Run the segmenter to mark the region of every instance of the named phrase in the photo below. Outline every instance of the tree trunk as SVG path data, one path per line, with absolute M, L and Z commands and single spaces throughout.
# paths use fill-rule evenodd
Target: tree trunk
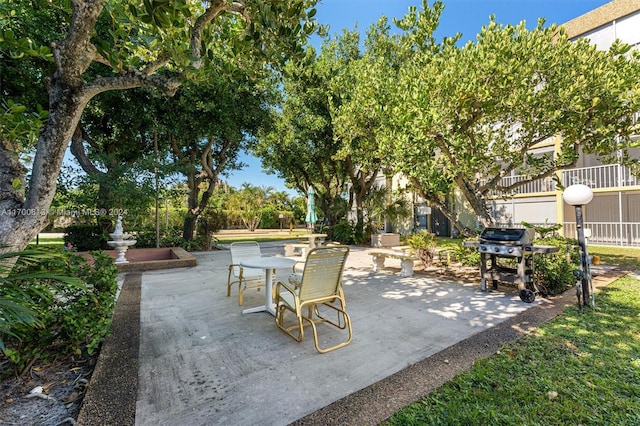
M 195 232 L 195 229 L 197 221 L 198 215 L 195 215 L 190 212 L 188 212 L 184 220 L 183 231 L 183 238 L 186 240 L 193 240 Z
M 467 181 L 462 177 L 456 177 L 456 183 L 465 198 L 469 203 L 474 212 L 478 217 L 483 226 L 490 226 L 493 224 L 494 220 L 489 213 L 483 194 L 478 194 L 473 186 L 469 185 Z
M 17 153 L 0 149 L 0 165 L 4 166 L 0 181 L 2 196 L 0 212 L 4 214 L 0 224 L 0 244 L 11 246 L 10 250 L 22 250 L 48 223 L 47 215 L 56 190 L 57 181 L 67 144 L 74 131 L 86 102 L 85 98 L 72 89 L 64 90 L 58 85 L 50 88 L 50 117 L 41 131 L 31 172 L 31 177 L 26 198 L 23 198 L 25 169 L 17 161 Z

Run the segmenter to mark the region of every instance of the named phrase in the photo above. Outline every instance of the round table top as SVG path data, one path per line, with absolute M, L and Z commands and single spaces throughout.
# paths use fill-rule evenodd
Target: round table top
M 242 260 L 240 263 L 241 266 L 252 268 L 272 269 L 283 268 L 288 268 L 292 266 L 296 263 L 296 260 L 284 257 L 268 256 L 261 257 L 253 257 Z

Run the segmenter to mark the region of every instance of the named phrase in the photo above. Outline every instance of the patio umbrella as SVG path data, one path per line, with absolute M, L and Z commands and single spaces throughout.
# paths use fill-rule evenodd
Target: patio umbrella
M 315 208 L 314 191 L 312 187 L 313 186 L 309 186 L 307 193 L 307 210 L 306 217 L 305 221 L 310 224 L 310 228 L 313 229 L 314 225 L 317 221 L 317 216 L 315 212 Z

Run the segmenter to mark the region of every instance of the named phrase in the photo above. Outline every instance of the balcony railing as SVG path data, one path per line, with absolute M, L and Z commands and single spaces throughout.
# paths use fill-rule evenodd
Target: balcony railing
M 545 192 L 554 192 L 556 188 L 555 183 L 551 177 L 543 178 L 544 179 L 529 180 L 530 178 L 525 175 L 517 175 L 513 176 L 509 176 L 505 177 L 500 180 L 500 185 L 506 187 L 520 182 L 527 181 L 510 192 L 514 195 Z M 500 194 L 492 192 L 492 195 L 498 195 Z
M 609 223 L 605 222 L 585 222 L 584 229 L 591 229 L 591 235 L 588 239 L 589 243 L 595 244 L 623 246 L 640 247 L 640 223 L 624 222 Z M 565 222 L 563 225 L 563 236 L 571 238 L 577 238 L 576 226 L 575 222 Z
M 624 187 L 640 185 L 640 180 L 632 175 L 630 168 L 617 164 L 612 164 L 566 170 L 562 171 L 562 182 L 564 186 L 569 186 L 573 184 L 584 184 L 594 189 Z M 553 179 L 549 177 L 541 179 L 531 180 L 525 175 L 505 176 L 500 182 L 500 186 L 509 186 L 521 182 L 526 182 L 512 191 L 510 195 L 554 192 L 556 189 L 556 185 Z M 503 194 L 491 190 L 490 194 L 494 196 L 498 196 Z
M 573 169 L 563 171 L 563 185 L 568 186 L 574 184 L 584 184 L 593 189 L 621 187 L 635 186 L 640 184 L 639 180 L 632 175 L 629 168 L 616 164 L 605 165 Z

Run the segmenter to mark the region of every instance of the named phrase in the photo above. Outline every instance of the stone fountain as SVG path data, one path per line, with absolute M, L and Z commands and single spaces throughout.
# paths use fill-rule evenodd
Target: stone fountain
M 130 238 L 132 235 L 123 231 L 122 218 L 119 214 L 116 224 L 114 232 L 109 234 L 111 241 L 107 241 L 107 244 L 115 249 L 118 255 L 114 263 L 118 264 L 129 263 L 125 256 L 125 254 L 129 247 L 135 244 L 138 241 Z

